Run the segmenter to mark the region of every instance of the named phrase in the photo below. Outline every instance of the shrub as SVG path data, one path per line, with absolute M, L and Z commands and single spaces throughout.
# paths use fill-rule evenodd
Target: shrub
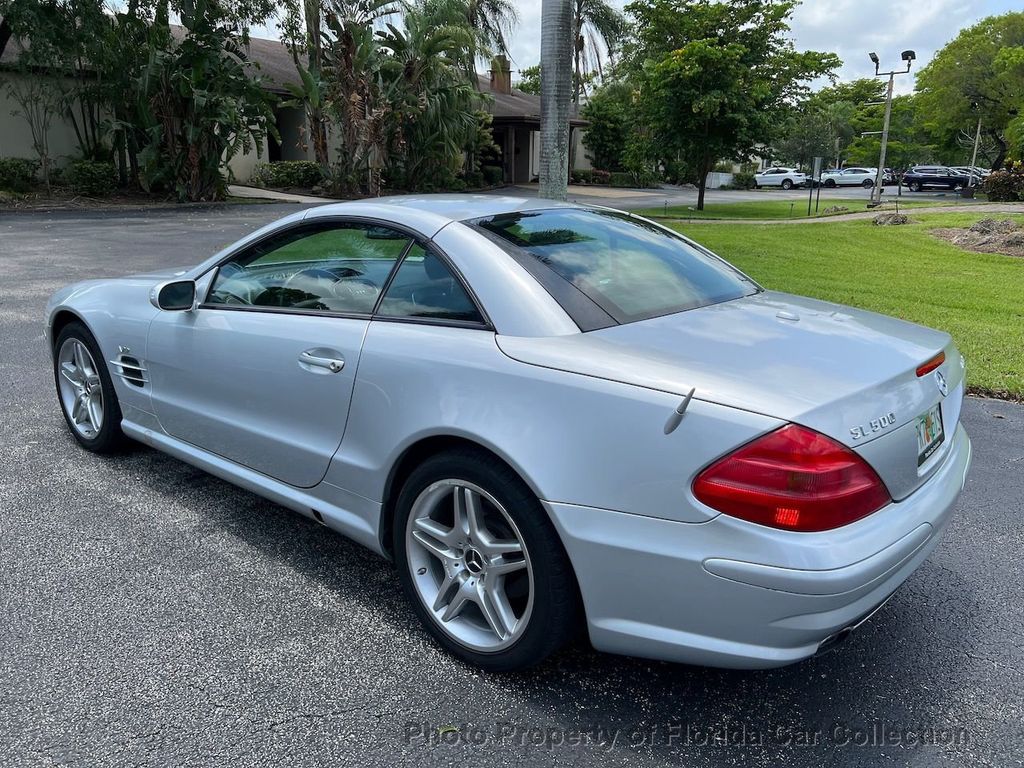
M 742 171 L 734 173 L 729 188 L 734 189 L 742 189 L 740 190 L 753 189 L 756 187 L 756 181 L 754 173 L 746 171 Z
M 594 183 L 594 176 L 592 170 L 576 169 L 571 171 L 570 178 L 571 183 L 576 184 L 590 184 Z
M 72 162 L 63 172 L 62 179 L 75 193 L 91 197 L 101 197 L 111 194 L 117 186 L 117 172 L 114 163 L 83 159 Z
M 36 160 L 25 158 L 0 158 L 0 189 L 18 192 L 23 192 L 30 188 L 36 178 L 36 174 L 39 164 Z
M 610 184 L 610 179 L 611 173 L 606 170 L 595 169 L 591 172 L 594 185 L 595 184 L 607 185 Z
M 1024 163 L 1017 163 L 1007 167 L 1007 169 L 993 172 L 985 179 L 982 185 L 982 189 L 987 195 L 989 200 L 995 202 L 1012 202 L 1024 200 Z
M 661 180 L 657 174 L 651 171 L 645 171 L 632 174 L 635 186 L 639 188 L 657 188 Z
M 610 185 L 613 187 L 632 187 L 634 184 L 632 174 L 625 172 L 616 171 L 610 173 Z
M 495 185 L 500 184 L 503 180 L 504 176 L 502 168 L 500 166 L 490 165 L 484 165 L 481 169 L 485 180 L 488 185 Z
M 316 162 L 305 160 L 299 161 L 279 161 L 271 163 L 261 163 L 257 165 L 252 175 L 252 181 L 260 186 L 269 187 L 295 187 L 310 188 L 324 182 L 324 176 L 321 168 Z

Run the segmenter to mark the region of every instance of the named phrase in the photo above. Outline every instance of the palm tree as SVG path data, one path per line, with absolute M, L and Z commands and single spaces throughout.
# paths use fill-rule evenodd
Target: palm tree
M 569 115 L 572 92 L 571 46 L 572 40 L 573 0 L 542 0 L 541 79 L 541 131 L 540 184 L 539 195 L 543 198 L 565 200 L 567 196 L 569 151 Z
M 513 0 L 421 0 L 420 12 L 435 26 L 442 27 L 466 26 L 472 33 L 472 38 L 458 61 L 459 66 L 471 76 L 475 74 L 475 66 L 478 59 L 488 60 L 495 55 L 508 53 L 507 37 L 518 22 L 518 15 Z
M 466 0 L 466 17 L 471 29 L 475 30 L 484 49 L 481 53 L 488 56 L 493 53 L 508 54 L 507 37 L 518 22 L 518 15 L 514 3 L 509 0 Z
M 574 0 L 573 15 L 574 61 L 573 103 L 578 105 L 583 88 L 585 75 L 594 71 L 600 74 L 602 70 L 602 50 L 612 53 L 622 38 L 627 26 L 626 18 L 606 0 Z
M 408 189 L 418 190 L 454 171 L 454 167 L 471 137 L 477 130 L 477 112 L 482 98 L 459 65 L 461 57 L 471 42 L 472 33 L 467 26 L 435 26 L 430 17 L 414 7 L 404 16 L 402 29 L 390 24 L 379 35 L 380 47 L 389 54 L 383 61 L 382 70 L 387 89 L 387 99 L 394 113 L 392 123 L 392 142 L 403 148 L 400 172 Z

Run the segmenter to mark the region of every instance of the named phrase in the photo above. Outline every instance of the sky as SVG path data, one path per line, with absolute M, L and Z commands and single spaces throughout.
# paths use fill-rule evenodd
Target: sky
M 962 29 L 987 16 L 1024 9 L 1024 0 L 804 0 L 792 17 L 791 32 L 796 49 L 825 51 L 837 53 L 844 63 L 838 73 L 840 81 L 873 75 L 874 70 L 867 54 L 872 51 L 878 52 L 884 71 L 901 68 L 900 52 L 907 49 L 915 50 L 917 57 L 913 69 L 917 70 Z M 540 55 L 540 0 L 517 1 L 520 23 L 509 44 L 515 69 L 522 69 L 537 63 Z M 897 93 L 908 93 L 913 90 L 913 75 L 896 78 L 894 87 Z M 616 7 L 622 7 L 624 0 L 610 0 Z

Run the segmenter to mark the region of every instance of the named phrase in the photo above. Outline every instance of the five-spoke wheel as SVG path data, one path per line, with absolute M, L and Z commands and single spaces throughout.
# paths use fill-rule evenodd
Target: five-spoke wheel
M 78 322 L 71 322 L 62 328 L 55 341 L 53 363 L 57 394 L 64 416 L 75 438 L 84 447 L 97 453 L 120 449 L 126 441 L 120 427 L 121 411 L 109 372 L 96 342 L 85 326 Z
M 392 546 L 402 583 L 425 627 L 449 650 L 472 664 L 494 671 L 510 671 L 538 663 L 567 642 L 582 626 L 578 588 L 565 549 L 538 499 L 509 466 L 488 452 L 467 447 L 440 453 L 425 460 L 405 479 L 396 506 Z
M 102 428 L 104 411 L 102 386 L 97 370 L 97 365 L 88 349 L 82 341 L 76 338 L 67 338 L 61 346 L 57 355 L 57 363 L 60 376 L 59 386 L 61 402 L 73 428 L 86 439 L 94 439 Z
M 407 545 L 414 584 L 421 599 L 428 605 L 435 620 L 455 639 L 476 651 L 491 652 L 513 644 L 528 624 L 533 599 L 533 574 L 529 555 L 521 535 L 509 514 L 493 496 L 474 484 L 454 479 L 443 479 L 424 489 L 415 500 L 407 525 Z

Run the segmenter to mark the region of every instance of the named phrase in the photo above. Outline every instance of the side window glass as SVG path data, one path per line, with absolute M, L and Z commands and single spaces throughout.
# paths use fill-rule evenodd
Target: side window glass
M 377 314 L 392 317 L 413 317 L 464 321 L 482 323 L 483 318 L 459 281 L 440 258 L 416 243 L 411 249 L 399 267 L 378 309 Z
M 386 227 L 366 224 L 332 224 L 296 228 L 256 245 L 237 259 L 221 266 L 206 300 L 206 304 L 260 307 L 272 307 L 346 313 L 370 313 L 395 263 L 411 242 L 408 236 Z

